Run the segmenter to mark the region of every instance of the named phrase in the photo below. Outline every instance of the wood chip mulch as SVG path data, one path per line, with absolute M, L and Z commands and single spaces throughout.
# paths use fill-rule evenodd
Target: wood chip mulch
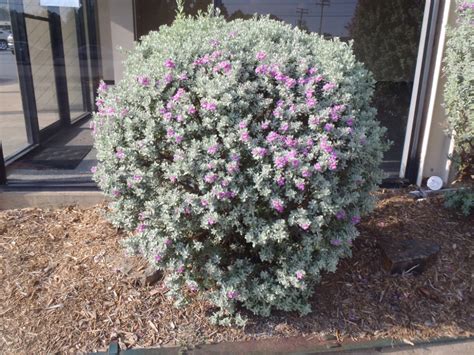
M 206 320 L 211 308 L 206 302 L 197 300 L 185 308 L 176 309 L 160 282 L 153 286 L 140 286 L 135 274 L 146 266 L 139 258 L 126 258 L 119 241 L 125 236 L 112 227 L 103 216 L 104 205 L 86 209 L 73 207 L 58 209 L 28 209 L 0 211 L 0 352 L 21 353 L 86 352 L 106 349 L 111 339 L 118 339 L 121 347 L 184 346 L 194 344 L 304 335 L 324 339 L 335 337 L 339 340 L 391 337 L 409 342 L 415 339 L 474 335 L 474 217 L 467 218 L 443 208 L 440 197 L 416 202 L 402 190 L 392 190 L 379 193 L 381 199 L 372 215 L 364 219 L 360 226 L 361 236 L 354 244 L 353 257 L 341 261 L 337 273 L 324 275 L 321 285 L 317 287 L 313 302 L 313 313 L 304 317 L 291 313 L 276 313 L 265 319 L 251 316 L 245 328 L 211 326 Z M 389 275 L 381 269 L 381 254 L 376 242 L 380 237 L 422 239 L 436 241 L 442 248 L 437 262 L 422 274 Z

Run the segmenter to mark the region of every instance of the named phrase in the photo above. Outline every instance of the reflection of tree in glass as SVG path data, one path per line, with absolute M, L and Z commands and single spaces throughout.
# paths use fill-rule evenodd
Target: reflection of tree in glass
M 425 0 L 386 0 L 382 1 L 366 0 L 359 0 L 355 10 L 354 16 L 348 27 L 350 35 L 354 40 L 354 51 L 358 59 L 366 64 L 369 69 L 373 72 L 377 81 L 412 81 L 414 74 L 424 6 Z
M 252 18 L 255 14 L 247 14 L 245 13 L 241 10 L 240 9 L 236 11 L 229 15 L 229 13 L 225 5 L 221 4 L 218 6 L 222 15 L 229 21 L 231 21 L 235 19 L 248 19 Z M 270 13 L 268 13 L 268 14 L 270 18 L 271 19 L 284 22 L 284 20 Z M 267 15 L 267 13 L 266 13 L 262 15 Z
M 149 31 L 158 30 L 161 25 L 171 25 L 176 15 L 176 0 L 135 0 L 136 23 L 137 29 L 137 37 L 139 38 L 144 35 L 148 34 Z M 196 15 L 200 10 L 205 11 L 212 2 L 211 0 L 186 0 L 184 3 L 184 13 L 188 15 Z

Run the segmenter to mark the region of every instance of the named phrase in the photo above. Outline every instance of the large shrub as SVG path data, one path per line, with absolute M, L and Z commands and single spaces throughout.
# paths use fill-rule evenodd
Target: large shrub
M 444 92 L 445 109 L 448 117 L 449 131 L 454 137 L 455 145 L 455 149 L 453 159 L 458 169 L 459 177 L 463 180 L 470 179 L 474 172 L 474 50 L 474 1 L 457 1 L 457 8 L 458 20 L 456 25 L 450 29 L 447 43 L 444 70 L 446 81 Z
M 369 104 L 373 90 L 373 79 L 360 63 L 356 61 L 349 45 L 338 40 L 328 41 L 268 18 L 227 22 L 220 16 L 205 15 L 194 18 L 178 18 L 174 23 L 144 37 L 128 57 L 123 80 L 110 90 L 103 83 L 99 89 L 98 112 L 93 116 L 99 162 L 95 177 L 100 186 L 113 200 L 112 219 L 118 225 L 132 231 L 126 243 L 130 250 L 140 253 L 166 273 L 165 281 L 172 295 L 179 301 L 198 291 L 222 310 L 214 316 L 220 321 L 239 304 L 257 314 L 268 315 L 272 309 L 310 311 L 308 299 L 323 270 L 335 271 L 339 259 L 349 253 L 361 215 L 369 211 L 372 205 L 371 193 L 380 177 L 379 165 L 384 145 L 381 141 L 383 131 L 374 119 L 375 113 Z

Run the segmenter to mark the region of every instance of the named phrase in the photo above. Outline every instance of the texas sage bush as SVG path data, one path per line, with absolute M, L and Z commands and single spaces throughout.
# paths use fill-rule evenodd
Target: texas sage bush
M 373 206 L 372 192 L 381 176 L 379 166 L 385 145 L 382 140 L 383 130 L 375 120 L 375 111 L 370 105 L 374 82 L 367 70 L 355 59 L 350 45 L 337 40 L 330 41 L 265 17 L 227 22 L 221 17 L 209 12 L 194 18 L 179 16 L 173 24 L 143 37 L 126 59 L 123 79 L 113 88 L 100 84 L 93 128 L 99 163 L 94 169 L 96 182 L 112 200 L 111 217 L 115 224 L 132 232 L 125 243 L 129 251 L 143 255 L 164 272 L 169 294 L 180 304 L 194 294 L 205 296 L 218 308 L 212 319 L 224 325 L 232 320 L 242 321 L 236 305 L 259 315 L 268 316 L 273 309 L 306 313 L 310 311 L 308 300 L 323 271 L 335 271 L 340 258 L 349 254 L 361 216 Z

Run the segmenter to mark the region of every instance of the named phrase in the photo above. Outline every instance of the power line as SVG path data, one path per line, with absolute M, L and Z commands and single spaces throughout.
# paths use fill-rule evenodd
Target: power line
M 304 8 L 297 8 L 297 10 L 296 11 L 299 16 L 298 25 L 296 25 L 300 28 L 302 27 L 303 21 L 303 17 L 304 15 L 308 15 L 309 11 L 308 9 Z
M 314 3 L 317 5 L 321 6 L 320 17 L 320 24 L 318 33 L 322 33 L 323 15 L 324 11 L 324 7 L 329 7 L 330 5 L 330 0 L 319 0 L 321 1 Z

